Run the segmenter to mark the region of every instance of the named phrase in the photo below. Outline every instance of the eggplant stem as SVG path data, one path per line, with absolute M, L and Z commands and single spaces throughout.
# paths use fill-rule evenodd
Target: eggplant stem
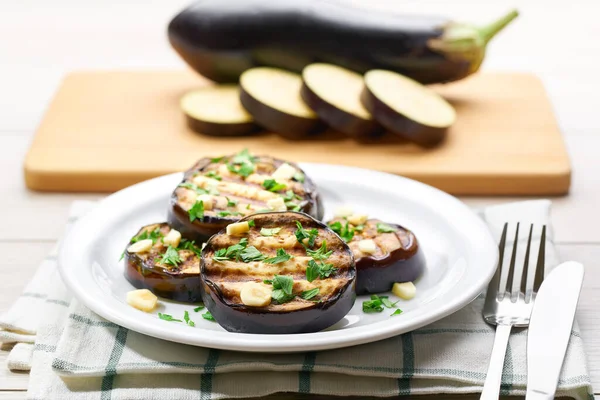
M 479 33 L 485 44 L 486 44 L 498 33 L 517 17 L 519 14 L 517 10 L 513 8 L 510 12 L 486 26 L 478 28 Z

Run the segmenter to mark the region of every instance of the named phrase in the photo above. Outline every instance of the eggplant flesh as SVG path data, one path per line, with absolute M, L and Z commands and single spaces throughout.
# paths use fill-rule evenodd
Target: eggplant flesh
M 203 158 L 184 174 L 184 179 L 171 195 L 167 221 L 187 239 L 194 240 L 198 243 L 205 242 L 212 236 L 230 224 L 236 222 L 245 216 L 253 213 L 270 211 L 267 201 L 280 197 L 285 198 L 287 208 L 304 212 L 318 219 L 322 219 L 324 211 L 322 202 L 314 183 L 297 164 L 266 156 L 251 156 L 253 172 L 247 178 L 229 169 L 238 170 L 243 167 L 244 163 L 237 163 L 241 153 L 235 155 L 220 157 L 215 159 Z M 284 164 L 288 164 L 298 172 L 294 177 L 286 180 L 274 179 L 277 184 L 285 184 L 285 188 L 272 192 L 264 188 L 264 181 L 272 178 L 271 174 Z M 201 193 L 206 193 L 212 197 L 210 210 L 205 204 L 202 218 L 191 219 L 190 211 Z
M 219 324 L 228 331 L 246 333 L 277 334 L 288 334 L 320 331 L 338 322 L 349 312 L 355 301 L 355 280 L 356 274 L 353 256 L 348 246 L 324 224 L 304 213 L 292 212 L 275 212 L 248 216 L 240 221 L 254 221 L 250 231 L 240 236 L 230 236 L 223 230 L 208 241 L 202 253 L 201 279 L 203 286 L 203 302 Z M 243 302 L 242 287 L 249 282 L 274 291 L 269 280 L 275 280 L 275 275 L 293 278 L 292 297 L 281 302 L 274 298 L 261 306 L 250 306 Z M 247 239 L 247 247 L 253 246 L 267 257 L 272 257 L 282 249 L 293 258 L 281 263 L 271 264 L 264 260 L 245 262 L 234 257 L 230 260 L 214 260 L 218 251 L 240 243 Z M 321 276 L 309 281 L 306 269 L 311 258 L 306 249 L 318 249 L 325 241 L 327 250 L 333 253 L 322 263 L 331 263 L 335 269 L 328 277 Z M 299 243 L 296 236 L 297 222 L 306 230 L 317 229 L 318 233 L 313 245 Z M 319 287 L 319 291 L 313 298 L 305 299 L 301 297 L 304 292 Z M 260 231 L 264 228 L 268 229 L 281 228 L 274 236 L 263 236 Z
M 181 260 L 177 265 L 164 264 L 160 261 L 168 248 L 160 239 L 167 235 L 171 228 L 166 222 L 142 227 L 129 243 L 130 245 L 145 232 L 152 232 L 156 230 L 160 233 L 153 246 L 148 252 L 140 253 L 131 253 L 126 249 L 124 254 L 125 262 L 125 277 L 132 285 L 139 289 L 148 289 L 160 297 L 185 302 L 201 302 L 201 286 L 199 281 L 200 265 L 200 258 L 196 252 L 200 253 L 200 249 L 191 243 L 189 248 L 184 249 L 180 247 L 176 250 Z M 194 247 L 195 251 L 190 249 Z
M 412 232 L 397 224 L 385 223 L 377 219 L 368 219 L 359 230 L 343 218 L 338 218 L 327 223 L 330 225 L 338 221 L 344 226 L 347 222 L 350 229 L 354 229 L 354 235 L 348 244 L 354 254 L 357 271 L 356 291 L 358 295 L 379 293 L 391 291 L 393 283 L 414 281 L 422 274 L 426 266 L 425 257 L 416 237 Z M 374 240 L 377 246 L 377 251 L 373 254 L 364 253 L 359 248 L 359 242 L 366 239 Z M 392 232 L 380 232 L 377 227 L 382 225 L 395 230 Z
M 452 22 L 445 18 L 430 16 L 403 15 L 397 13 L 362 9 L 341 3 L 316 0 L 291 1 L 235 0 L 202 0 L 188 7 L 173 18 L 168 27 L 168 37 L 173 47 L 188 64 L 199 73 L 218 82 L 236 82 L 243 71 L 254 66 L 273 66 L 300 72 L 306 65 L 316 62 L 329 62 L 363 73 L 371 69 L 387 69 L 404 74 L 423 83 L 444 83 L 464 78 L 478 69 L 483 59 L 487 42 L 518 15 L 514 11 L 488 26 L 480 28 Z

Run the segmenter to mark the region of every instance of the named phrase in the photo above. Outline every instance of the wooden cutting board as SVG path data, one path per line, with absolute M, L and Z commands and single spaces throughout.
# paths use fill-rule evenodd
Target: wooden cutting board
M 77 72 L 67 76 L 46 113 L 25 160 L 25 178 L 28 188 L 45 191 L 110 192 L 153 177 L 185 169 L 201 157 L 232 153 L 247 147 L 254 153 L 270 154 L 288 160 L 348 165 L 390 172 L 418 180 L 454 194 L 485 195 L 538 195 L 561 194 L 568 192 L 571 171 L 568 156 L 551 107 L 541 82 L 533 75 L 508 73 L 482 73 L 460 82 L 436 88 L 457 108 L 458 119 L 444 143 L 436 149 L 423 149 L 411 144 L 392 140 L 370 145 L 360 144 L 331 132 L 319 140 L 289 141 L 272 134 L 238 138 L 214 138 L 195 133 L 188 129 L 178 105 L 179 98 L 187 91 L 210 83 L 199 76 L 186 71 L 141 72 L 137 71 Z

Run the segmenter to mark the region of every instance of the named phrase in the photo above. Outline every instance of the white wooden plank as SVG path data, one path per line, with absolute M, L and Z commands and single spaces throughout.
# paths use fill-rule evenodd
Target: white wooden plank
M 10 390 L 12 391 L 0 391 L 0 400 L 23 400 L 27 399 L 27 396 L 26 391 L 16 391 Z

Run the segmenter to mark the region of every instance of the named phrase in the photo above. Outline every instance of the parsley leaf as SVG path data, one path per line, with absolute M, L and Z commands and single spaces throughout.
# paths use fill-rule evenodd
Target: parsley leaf
M 256 160 L 256 158 L 252 156 L 246 148 L 239 153 L 233 157 L 231 161 L 227 165 L 228 170 L 241 176 L 245 178 L 254 172 L 255 168 L 254 163 Z
M 206 319 L 207 320 L 215 322 L 216 321 L 210 312 L 209 313 L 208 311 L 203 314 L 202 313 L 202 318 Z
M 222 180 L 222 177 L 218 175 L 216 171 L 209 171 L 204 175 L 207 177 L 220 181 Z
M 201 305 L 199 306 L 195 308 L 194 307 L 194 312 L 198 312 L 204 309 L 206 307 L 203 305 Z
M 402 310 L 397 308 L 390 316 L 393 316 L 398 315 L 403 313 L 403 311 Z
M 280 248 L 277 251 L 277 252 L 275 257 L 268 258 L 264 260 L 265 263 L 272 264 L 284 263 L 292 258 L 292 255 L 288 254 L 284 249 Z
M 301 206 L 300 205 L 293 202 L 285 202 L 286 207 L 288 210 L 295 211 L 299 211 L 301 210 Z
M 176 266 L 183 261 L 182 260 L 178 253 L 177 249 L 169 245 L 166 251 L 159 262 L 162 264 L 166 264 L 174 266 Z
M 173 318 L 171 315 L 167 314 L 158 313 L 158 317 L 163 320 L 167 321 L 178 322 L 183 322 L 182 320 Z
M 313 247 L 319 231 L 315 228 L 308 230 L 304 229 L 300 222 L 296 220 L 297 229 L 295 233 L 298 242 L 302 244 L 306 247 Z M 304 239 L 308 239 L 308 246 L 305 246 Z
M 280 304 L 290 301 L 295 297 L 292 292 L 293 286 L 293 279 L 291 276 L 275 275 L 272 281 L 273 289 L 272 294 L 272 298 Z
M 314 260 L 325 260 L 330 257 L 333 252 L 333 250 L 327 251 L 327 243 L 324 239 L 320 248 L 316 250 L 313 250 L 307 249 L 307 255 L 311 256 Z
M 233 207 L 237 205 L 238 204 L 238 200 L 232 200 L 228 198 L 230 197 L 226 197 L 227 202 L 227 206 L 229 207 Z
M 182 187 L 191 190 L 195 191 L 198 194 L 209 194 L 209 191 L 205 189 L 199 187 L 195 184 L 191 182 L 184 182 L 180 184 L 177 186 Z
M 296 194 L 291 190 L 287 190 L 284 196 L 282 196 L 284 200 L 284 201 L 288 202 L 294 200 L 302 200 L 302 197 Z
M 191 251 L 195 253 L 197 257 L 201 258 L 201 249 L 197 246 L 195 245 L 195 241 L 191 241 L 184 238 L 182 238 L 179 245 L 178 249 L 190 250 Z
M 263 283 L 272 285 L 273 281 L 273 280 L 272 280 L 267 279 L 263 280 Z
M 191 222 L 192 222 L 197 219 L 202 220 L 204 217 L 204 205 L 203 201 L 196 201 L 196 203 L 189 209 L 188 213 L 190 221 Z
M 224 156 L 219 156 L 221 157 L 216 157 L 211 159 L 211 163 L 217 163 L 221 161 L 226 157 Z
M 301 183 L 304 183 L 305 181 L 305 177 L 303 173 L 299 171 L 294 174 L 293 179 Z
M 225 261 L 234 259 L 239 260 L 240 254 L 247 247 L 248 243 L 248 238 L 242 238 L 238 243 L 228 247 L 229 248 L 223 248 L 218 250 L 214 253 L 213 260 L 218 261 Z
M 194 327 L 196 323 L 189 318 L 189 313 L 190 312 L 186 311 L 184 313 L 184 320 L 188 326 Z
M 164 236 L 160 231 L 160 227 L 156 227 L 154 230 L 150 231 L 146 230 L 138 235 L 134 237 L 131 239 L 131 243 L 135 243 L 142 240 L 151 239 L 154 245 L 158 239 L 163 237 Z
M 389 300 L 388 296 L 379 296 L 384 306 L 388 308 L 392 308 L 400 301 L 396 301 L 395 303 L 393 303 Z
M 124 259 L 125 255 L 125 251 L 123 251 L 119 259 L 119 261 L 122 261 Z
M 245 148 L 233 157 L 232 162 L 236 164 L 240 164 L 247 163 L 252 164 L 256 161 L 256 157 L 252 156 L 247 148 Z
M 286 189 L 287 186 L 283 183 L 278 183 L 276 180 L 272 179 L 266 179 L 262 184 L 263 188 L 264 188 L 269 191 L 274 192 L 275 192 Z
M 318 294 L 320 290 L 319 287 L 315 287 L 315 288 L 302 292 L 300 296 L 304 299 L 307 300 L 308 300 L 314 297 Z
M 382 305 L 382 301 L 378 298 L 375 298 L 377 299 L 366 301 L 364 301 L 362 305 L 363 312 L 368 313 L 382 312 L 384 309 Z
M 262 254 L 257 248 L 253 246 L 249 246 L 240 252 L 239 255 L 243 262 L 260 261 L 265 259 L 266 255 Z
M 247 223 L 248 221 L 248 226 L 251 227 L 255 227 L 255 221 L 253 220 L 248 220 Z
M 379 233 L 385 233 L 396 232 L 397 230 L 397 229 L 387 224 L 383 223 L 377 223 L 376 225 L 378 234 Z
M 307 267 L 306 272 L 306 277 L 307 281 L 311 282 L 318 277 L 322 279 L 327 278 L 333 273 L 335 272 L 336 268 L 331 264 L 322 263 L 318 263 L 314 260 L 310 260 Z
M 266 236 L 268 237 L 276 235 L 280 232 L 282 228 L 270 228 L 272 229 L 266 228 L 261 228 L 260 233 L 262 236 Z
M 220 211 L 216 214 L 220 217 L 230 216 L 239 216 L 243 215 L 242 213 L 235 211 L 228 211 L 224 210 L 226 211 Z
M 346 221 L 345 225 L 340 222 L 341 221 L 335 221 L 337 222 L 330 223 L 329 226 L 333 231 L 337 234 L 346 242 L 350 242 L 354 236 L 355 230 L 356 229 L 352 228 Z

